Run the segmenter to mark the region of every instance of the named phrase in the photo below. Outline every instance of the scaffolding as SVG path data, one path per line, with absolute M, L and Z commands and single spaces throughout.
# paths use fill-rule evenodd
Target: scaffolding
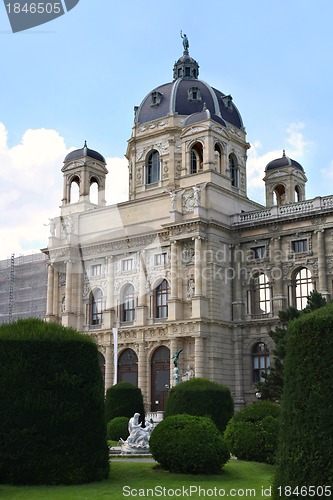
M 15 256 L 13 253 L 10 258 L 0 261 L 0 323 L 9 322 L 29 317 L 33 317 L 44 318 L 46 311 L 47 277 L 47 258 L 43 253 L 38 254 Z

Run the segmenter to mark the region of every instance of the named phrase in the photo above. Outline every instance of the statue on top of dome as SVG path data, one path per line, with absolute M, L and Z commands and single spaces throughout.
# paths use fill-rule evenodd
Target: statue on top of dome
M 183 40 L 183 43 L 184 51 L 188 51 L 189 47 L 189 42 L 188 38 L 186 34 L 183 35 L 181 29 L 180 35 Z

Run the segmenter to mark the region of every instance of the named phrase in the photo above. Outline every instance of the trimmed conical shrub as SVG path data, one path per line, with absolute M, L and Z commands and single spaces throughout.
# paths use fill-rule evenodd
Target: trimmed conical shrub
M 117 417 L 126 417 L 131 418 L 136 413 L 140 413 L 140 421 L 144 422 L 145 413 L 144 406 L 143 397 L 141 389 L 128 382 L 120 382 L 106 390 L 106 395 L 105 406 L 107 423 Z
M 150 450 L 155 460 L 160 463 L 163 468 L 172 472 L 195 474 L 216 474 L 220 473 L 223 466 L 229 459 L 230 455 L 228 447 L 222 435 L 209 417 L 201 417 L 190 415 L 183 414 L 167 417 L 155 427 L 150 438 Z
M 169 391 L 166 402 L 165 417 L 173 415 L 186 413 L 187 414 L 199 416 L 209 416 L 221 432 L 224 431 L 228 422 L 233 415 L 234 409 L 233 400 L 229 388 L 223 385 L 204 378 L 193 378 L 174 387 Z
M 320 498 L 327 495 L 333 483 L 333 344 L 333 306 L 329 305 L 309 314 L 304 315 L 289 325 L 284 373 L 285 381 L 282 402 L 281 429 L 278 449 L 277 466 L 272 497 L 276 499 L 293 498 Z
M 102 376 L 99 366 L 97 346 L 91 338 L 55 323 L 46 323 L 36 318 L 0 325 L 0 482 L 16 484 L 74 484 L 100 480 L 107 477 L 109 470 L 104 407 L 104 392 Z

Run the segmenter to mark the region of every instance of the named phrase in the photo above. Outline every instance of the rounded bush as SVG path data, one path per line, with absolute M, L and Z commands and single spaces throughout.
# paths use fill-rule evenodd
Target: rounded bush
M 107 423 L 117 417 L 126 417 L 131 418 L 136 412 L 140 414 L 140 421 L 144 421 L 145 412 L 142 392 L 139 388 L 127 382 L 120 382 L 106 390 L 105 407 L 106 419 Z
M 298 486 L 311 487 L 314 492 L 318 488 L 332 487 L 333 481 L 333 372 L 331 368 L 333 357 L 333 303 L 311 313 L 305 314 L 288 326 L 286 356 L 284 366 L 284 384 L 282 404 L 280 433 L 276 472 L 272 497 L 278 499 L 287 497 L 281 494 L 287 485 L 293 491 Z
M 210 418 L 181 414 L 167 417 L 153 429 L 150 439 L 150 450 L 155 460 L 165 469 L 172 472 L 196 474 L 216 474 L 221 472 L 221 468 L 228 460 L 230 456 L 227 444 L 216 426 Z
M 225 430 L 227 424 L 233 414 L 234 410 L 233 400 L 229 388 L 223 385 L 204 378 L 193 378 L 174 387 L 169 392 L 166 402 L 165 417 L 184 413 L 199 416 L 206 416 L 210 417 L 221 432 Z
M 49 323 L 36 319 L 28 319 L 0 326 L 0 474 L 0 482 L 16 484 L 74 484 L 105 479 L 109 474 L 108 454 L 104 408 L 104 387 L 98 360 L 98 351 L 95 342 L 89 337 L 55 323 Z
M 121 439 L 126 440 L 129 434 L 128 429 L 129 418 L 127 417 L 116 417 L 107 423 L 107 439 L 117 441 Z
M 274 464 L 278 442 L 278 437 L 280 408 L 277 404 L 266 401 L 264 402 L 257 402 L 252 404 L 235 414 L 228 424 L 224 434 L 224 436 L 230 448 L 231 453 L 241 460 L 264 462 L 270 464 Z

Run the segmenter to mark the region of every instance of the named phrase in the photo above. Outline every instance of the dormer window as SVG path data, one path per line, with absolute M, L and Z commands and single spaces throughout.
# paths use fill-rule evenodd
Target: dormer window
M 163 94 L 157 91 L 153 91 L 151 95 L 152 99 L 151 106 L 155 106 L 159 105 L 162 100 L 163 96 Z
M 193 87 L 188 90 L 188 101 L 193 102 L 200 102 L 202 99 L 200 91 L 201 90 L 197 87 Z
M 226 95 L 221 97 L 223 103 L 226 109 L 231 112 L 233 109 L 232 96 L 230 95 Z

